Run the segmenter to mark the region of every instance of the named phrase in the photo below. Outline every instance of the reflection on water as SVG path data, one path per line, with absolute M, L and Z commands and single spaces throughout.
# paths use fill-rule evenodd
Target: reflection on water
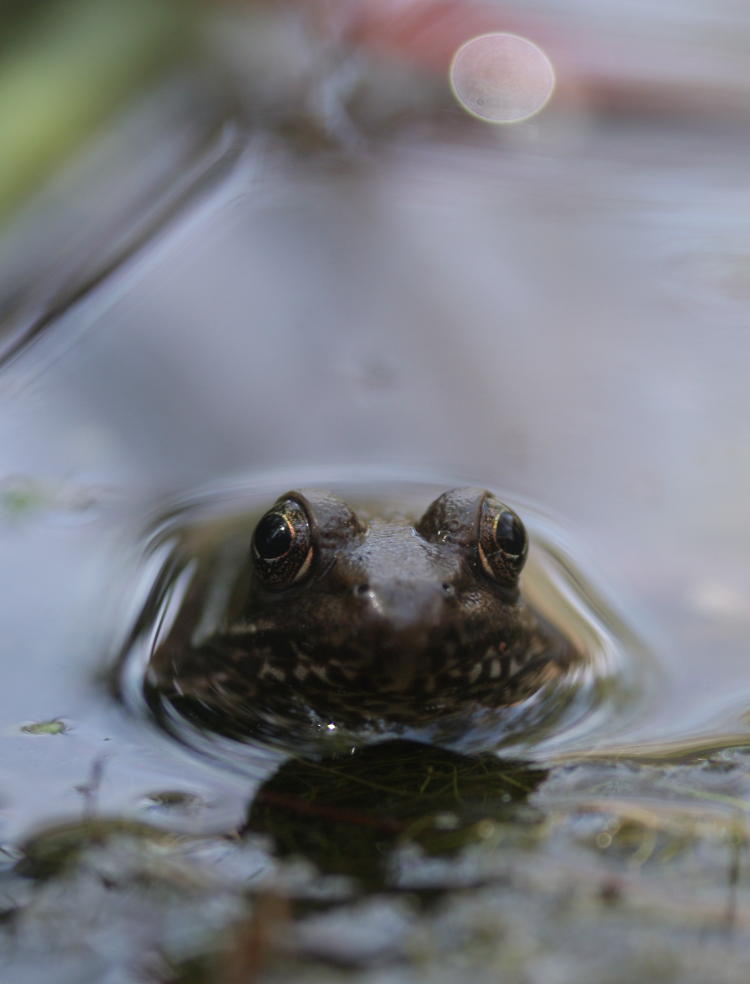
M 472 757 L 409 741 L 398 740 L 385 742 L 327 759 L 292 759 L 261 786 L 251 803 L 244 832 L 265 833 L 273 839 L 275 851 L 281 856 L 303 856 L 312 861 L 321 873 L 352 876 L 371 890 L 388 886 L 392 853 L 399 841 L 417 845 L 429 856 L 455 855 L 470 843 L 487 839 L 496 825 L 514 820 L 531 828 L 542 816 L 525 804 L 529 795 L 547 776 L 546 770 L 484 753 Z

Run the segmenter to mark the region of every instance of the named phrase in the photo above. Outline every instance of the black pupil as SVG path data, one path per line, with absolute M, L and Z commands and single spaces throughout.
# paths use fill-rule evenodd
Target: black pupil
M 256 552 L 263 560 L 273 560 L 281 557 L 287 553 L 292 543 L 293 534 L 288 522 L 282 515 L 275 513 L 269 513 L 262 518 L 256 527 L 254 540 Z
M 496 526 L 495 537 L 497 545 L 504 553 L 515 556 L 523 554 L 526 542 L 525 530 L 520 520 L 512 513 L 504 510 L 499 517 Z

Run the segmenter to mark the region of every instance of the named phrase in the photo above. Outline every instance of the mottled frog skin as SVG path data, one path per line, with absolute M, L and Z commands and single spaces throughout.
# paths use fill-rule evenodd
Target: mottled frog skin
M 163 696 L 228 719 L 244 716 L 255 705 L 282 706 L 285 700 L 300 702 L 319 715 L 351 725 L 374 715 L 414 725 L 460 708 L 514 705 L 563 672 L 577 656 L 568 640 L 524 601 L 518 583 L 529 545 L 525 528 L 516 513 L 485 489 L 463 488 L 447 491 L 432 502 L 418 519 L 353 509 L 331 492 L 313 490 L 291 491 L 281 496 L 257 523 L 248 547 L 246 581 L 234 613 L 207 639 L 195 646 L 172 639 L 154 654 L 149 678 Z

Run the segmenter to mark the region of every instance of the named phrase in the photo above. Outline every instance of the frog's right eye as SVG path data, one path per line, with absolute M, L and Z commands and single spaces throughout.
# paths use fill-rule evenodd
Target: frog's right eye
M 277 502 L 259 521 L 254 532 L 252 542 L 252 553 L 255 569 L 261 581 L 267 586 L 273 588 L 283 588 L 301 581 L 310 570 L 314 553 L 312 542 L 310 521 L 302 504 L 295 499 L 286 498 Z

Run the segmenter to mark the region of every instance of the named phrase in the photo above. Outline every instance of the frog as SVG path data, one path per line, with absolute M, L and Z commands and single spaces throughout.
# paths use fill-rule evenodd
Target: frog
M 151 658 L 150 684 L 189 714 L 207 716 L 225 732 L 260 708 L 302 707 L 305 712 L 352 726 L 375 718 L 416 725 L 462 709 L 515 706 L 561 676 L 579 657 L 572 642 L 524 598 L 520 578 L 530 548 L 526 527 L 515 510 L 486 488 L 460 487 L 441 492 L 418 517 L 374 506 L 353 508 L 333 491 L 304 488 L 283 493 L 257 521 L 247 543 L 237 602 L 201 642 L 172 638 Z

